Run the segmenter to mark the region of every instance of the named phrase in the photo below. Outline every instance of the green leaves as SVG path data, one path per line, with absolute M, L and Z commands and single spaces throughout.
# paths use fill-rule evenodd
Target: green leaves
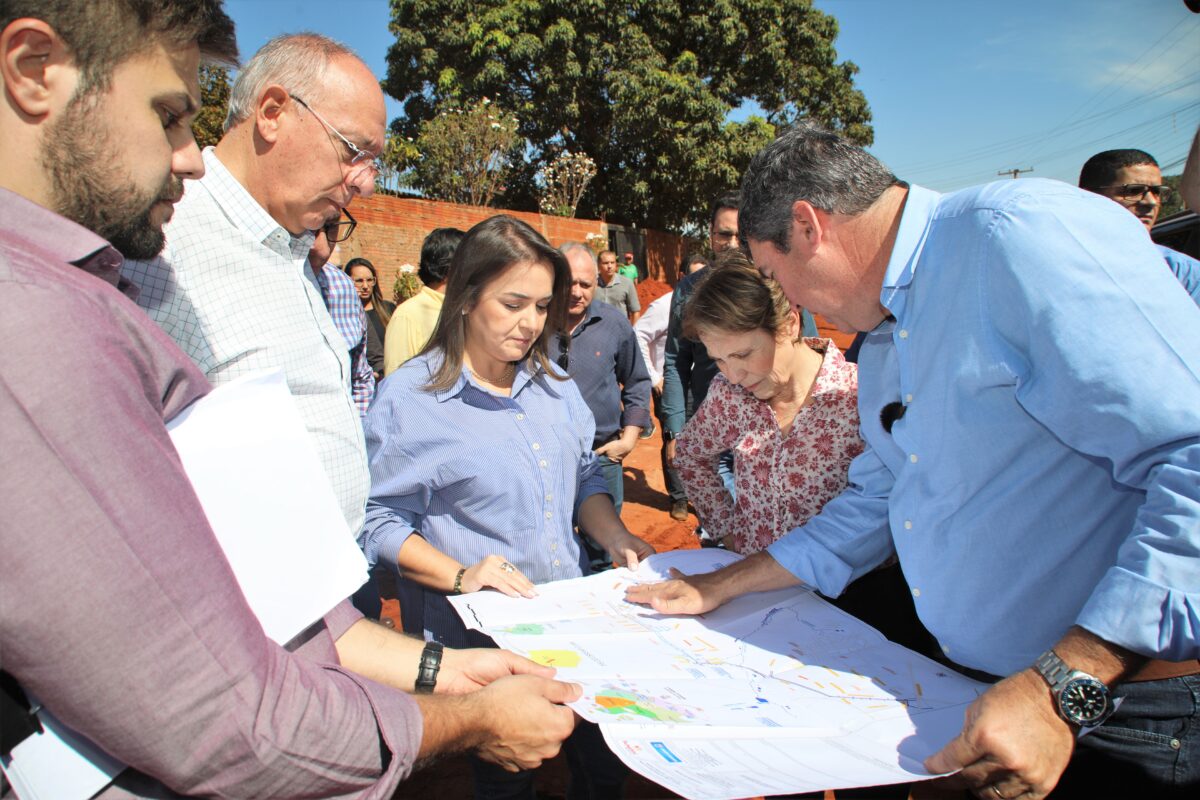
M 866 100 L 853 84 L 856 66 L 836 59 L 837 20 L 812 7 L 811 0 L 481 0 L 392 0 L 394 43 L 389 52 L 385 91 L 405 103 L 405 115 L 393 122 L 394 133 L 415 138 L 443 103 L 491 98 L 519 117 L 519 137 L 528 143 L 512 153 L 504 204 L 530 210 L 537 209 L 546 183 L 538 175 L 564 151 L 589 156 L 598 169 L 579 205 L 579 214 L 678 230 L 705 218 L 711 196 L 736 186 L 751 155 L 773 137 L 775 127 L 811 116 L 865 145 L 873 139 Z M 731 124 L 729 114 L 747 102 L 759 105 L 766 115 Z

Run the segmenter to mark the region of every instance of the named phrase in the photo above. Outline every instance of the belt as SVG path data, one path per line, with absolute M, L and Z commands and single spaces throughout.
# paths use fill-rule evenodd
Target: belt
M 1194 675 L 1200 673 L 1200 659 L 1193 659 L 1185 661 L 1174 662 L 1155 659 L 1147 662 L 1130 676 L 1123 678 L 1121 682 L 1142 682 Z
M 1150 660 L 1130 675 L 1121 679 L 1115 683 L 1155 681 L 1200 674 L 1200 660 L 1194 659 L 1186 661 L 1176 662 L 1161 660 Z M 960 665 L 943 656 L 937 660 L 965 675 L 979 681 L 990 683 L 997 683 L 1002 677 Z

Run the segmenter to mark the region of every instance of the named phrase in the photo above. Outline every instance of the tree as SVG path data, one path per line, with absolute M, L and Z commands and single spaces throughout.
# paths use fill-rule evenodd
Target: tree
M 201 96 L 201 107 L 193 122 L 193 131 L 198 145 L 202 148 L 215 145 L 221 138 L 223 125 L 227 112 L 230 96 L 230 87 L 227 70 L 221 67 L 201 65 L 199 77 Z
M 1176 175 L 1163 176 L 1163 184 L 1170 187 L 1169 195 L 1162 200 L 1158 219 L 1163 219 L 1185 209 L 1180 188 L 1182 174 Z
M 806 0 L 481 0 L 392 0 L 391 30 L 397 39 L 389 51 L 385 91 L 404 103 L 405 115 L 392 123 L 394 131 L 412 137 L 442 103 L 493 97 L 514 111 L 528 146 L 508 178 L 507 204 L 537 209 L 538 172 L 562 152 L 585 153 L 597 163 L 598 172 L 579 212 L 676 230 L 702 217 L 712 195 L 735 186 L 750 156 L 774 135 L 775 128 L 803 117 L 814 118 L 863 145 L 873 141 L 865 97 L 853 86 L 854 64 L 835 60 L 836 21 Z M 739 123 L 727 121 L 730 113 L 750 101 L 767 115 Z
M 485 98 L 463 106 L 449 105 L 421 124 L 414 145 L 418 155 L 410 161 L 411 174 L 404 177 L 406 182 L 430 197 L 448 201 L 481 206 L 490 205 L 497 194 L 503 191 L 505 177 L 523 142 L 518 132 L 518 120 L 511 114 L 500 109 Z
M 568 151 L 563 151 L 539 174 L 540 184 L 539 206 L 542 213 L 574 218 L 580 201 L 590 182 L 596 174 L 596 164 L 584 153 L 573 154 Z

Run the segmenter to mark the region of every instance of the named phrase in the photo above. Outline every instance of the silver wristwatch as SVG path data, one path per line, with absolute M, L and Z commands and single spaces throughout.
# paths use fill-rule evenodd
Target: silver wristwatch
M 1090 674 L 1070 668 L 1052 649 L 1042 654 L 1035 663 L 1036 670 L 1046 681 L 1054 694 L 1059 713 L 1067 722 L 1084 727 L 1094 727 L 1102 724 L 1113 711 L 1109 688 L 1105 684 Z

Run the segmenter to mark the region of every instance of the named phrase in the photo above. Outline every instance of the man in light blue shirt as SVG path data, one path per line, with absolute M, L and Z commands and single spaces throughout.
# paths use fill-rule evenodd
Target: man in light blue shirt
M 1165 793 L 1200 779 L 1195 702 L 1200 644 L 1200 372 L 1199 309 L 1176 286 L 1138 222 L 1111 202 L 1057 181 L 1007 181 L 944 195 L 902 183 L 868 153 L 816 127 L 798 126 L 755 157 L 744 180 L 739 232 L 764 274 L 778 278 L 791 300 L 851 331 L 869 331 L 859 362 L 859 405 L 866 450 L 851 466 L 850 486 L 817 516 L 766 551 L 716 573 L 633 590 L 629 598 L 671 612 L 703 612 L 743 593 L 804 583 L 832 596 L 896 552 L 923 622 L 937 638 L 948 661 L 1003 679 L 971 706 L 963 733 L 926 763 L 932 773 L 962 769 L 959 779 L 986 798 L 1042 797 L 1054 787 L 1072 755 L 1077 721 L 1102 725 L 1081 742 L 1080 761 L 1100 753 L 1104 781 L 1129 764 L 1144 786 L 1155 780 Z M 1181 701 L 1167 711 L 1146 708 L 1146 692 Z M 1083 672 L 1090 682 L 1066 686 L 1061 674 Z M 1065 690 L 1083 687 L 1088 703 L 1076 703 Z M 1155 716 L 1172 735 L 1142 725 Z M 1113 717 L 1110 694 L 1125 698 Z

